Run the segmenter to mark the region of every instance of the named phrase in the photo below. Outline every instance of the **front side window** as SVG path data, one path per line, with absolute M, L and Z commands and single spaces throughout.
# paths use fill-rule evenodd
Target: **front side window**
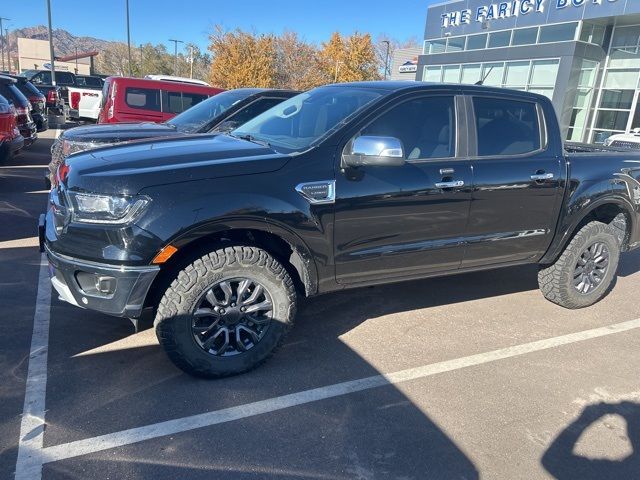
M 477 97 L 473 99 L 479 156 L 519 155 L 534 152 L 540 149 L 540 129 L 536 104 L 531 102 L 507 99 L 484 97 Z
M 51 73 L 49 72 L 41 72 L 32 77 L 32 82 L 36 84 L 40 84 L 49 85 L 52 83 L 51 77 Z
M 304 151 L 318 143 L 352 118 L 352 116 L 369 104 L 384 96 L 388 91 L 372 87 L 330 86 L 315 89 L 296 96 L 268 110 L 231 133 L 233 136 L 250 138 L 254 140 L 267 142 L 275 149 L 291 153 Z
M 140 109 L 161 112 L 160 94 L 160 90 L 148 89 L 132 87 L 127 87 L 125 94 L 125 101 L 128 106 L 135 109 Z
M 402 143 L 406 160 L 417 160 L 437 158 L 449 158 L 455 156 L 455 109 L 454 96 L 435 96 L 412 99 L 394 107 L 379 117 L 361 131 L 359 135 L 391 137 L 399 139 Z

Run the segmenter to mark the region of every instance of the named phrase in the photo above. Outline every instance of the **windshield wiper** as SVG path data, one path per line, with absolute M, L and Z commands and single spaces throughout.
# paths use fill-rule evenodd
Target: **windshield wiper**
M 269 148 L 271 148 L 271 144 L 267 141 L 265 140 L 259 139 L 249 134 L 234 135 L 230 133 L 228 133 L 228 135 L 234 138 L 235 138 L 247 141 Z

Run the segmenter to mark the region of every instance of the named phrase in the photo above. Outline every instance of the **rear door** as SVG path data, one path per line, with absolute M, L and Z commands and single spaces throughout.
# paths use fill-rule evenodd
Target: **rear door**
M 474 95 L 467 98 L 469 118 L 471 161 L 474 174 L 474 187 L 467 233 L 467 247 L 462 264 L 463 268 L 513 262 L 520 262 L 538 258 L 545 252 L 552 239 L 556 224 L 563 191 L 562 184 L 564 180 L 563 159 L 549 147 L 547 128 L 542 105 L 530 99 L 519 96 L 506 96 Z
M 161 89 L 138 87 L 124 82 L 121 84 L 117 84 L 116 101 L 114 116 L 117 122 L 160 122 L 164 121 L 162 112 L 161 93 Z

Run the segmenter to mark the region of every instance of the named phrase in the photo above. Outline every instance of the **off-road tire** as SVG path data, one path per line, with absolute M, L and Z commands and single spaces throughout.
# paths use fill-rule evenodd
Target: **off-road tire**
M 615 283 L 620 255 L 620 235 L 613 226 L 599 222 L 594 221 L 585 225 L 574 237 L 554 264 L 541 267 L 538 274 L 538 281 L 540 289 L 546 299 L 556 304 L 569 309 L 578 309 L 590 306 L 598 302 L 608 294 Z M 609 252 L 609 265 L 604 278 L 599 285 L 586 295 L 581 293 L 573 286 L 575 268 L 581 255 L 596 242 L 604 243 L 607 247 Z
M 296 291 L 292 279 L 282 264 L 266 251 L 253 246 L 231 246 L 213 251 L 197 260 L 179 272 L 160 300 L 154 323 L 158 339 L 171 361 L 182 370 L 194 376 L 208 378 L 219 378 L 243 373 L 255 368 L 267 360 L 279 347 L 293 323 L 296 311 Z M 196 344 L 191 329 L 193 317 L 192 313 L 198 301 L 213 284 L 227 278 L 243 276 L 254 278 L 268 290 L 271 296 L 273 305 L 273 319 L 264 337 L 252 348 L 238 355 L 228 357 L 212 355 Z

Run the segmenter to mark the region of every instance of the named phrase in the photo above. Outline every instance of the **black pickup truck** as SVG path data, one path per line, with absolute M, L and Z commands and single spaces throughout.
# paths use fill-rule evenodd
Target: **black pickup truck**
M 552 105 L 546 97 L 522 92 L 474 86 L 374 82 L 325 86 L 291 98 L 227 134 L 160 139 L 80 153 L 59 167 L 47 214 L 41 218 L 41 241 L 51 263 L 52 282 L 62 299 L 81 307 L 135 320 L 146 308 L 154 313 L 157 337 L 174 364 L 196 376 L 217 377 L 241 373 L 261 363 L 276 349 L 295 319 L 297 298 L 356 287 L 522 264 L 539 264 L 539 283 L 544 297 L 566 308 L 588 307 L 606 295 L 614 282 L 621 252 L 639 246 L 640 154 L 602 151 L 567 153 Z

